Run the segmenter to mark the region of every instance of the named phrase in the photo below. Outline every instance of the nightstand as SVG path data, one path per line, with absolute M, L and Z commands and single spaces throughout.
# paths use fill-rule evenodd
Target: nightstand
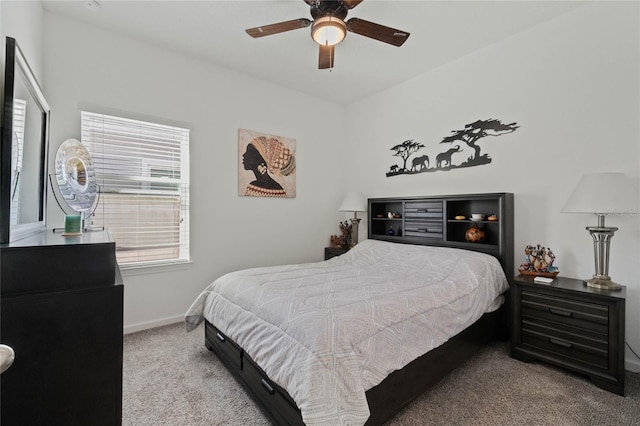
M 614 393 L 624 396 L 624 382 L 625 376 L 624 363 L 625 307 L 626 287 L 619 291 L 603 291 L 585 286 L 582 280 L 556 277 L 551 284 L 539 284 L 533 282 L 533 276 L 515 276 L 511 291 L 511 356 L 516 359 L 527 362 L 539 360 L 583 374 L 587 375 L 596 386 Z
M 328 260 L 333 257 L 341 255 L 345 253 L 349 250 L 348 248 L 334 247 L 325 247 L 325 260 Z

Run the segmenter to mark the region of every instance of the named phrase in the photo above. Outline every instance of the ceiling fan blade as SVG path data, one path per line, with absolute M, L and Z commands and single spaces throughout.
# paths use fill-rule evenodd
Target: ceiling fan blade
M 357 18 L 351 18 L 346 22 L 348 31 L 396 46 L 401 46 L 409 37 L 410 33 L 392 28 Z
M 343 0 L 343 3 L 348 7 L 346 8 L 351 9 L 355 7 L 363 1 L 364 0 Z
M 245 30 L 247 34 L 255 38 L 271 35 L 293 30 L 302 28 L 307 27 L 311 24 L 310 20 L 303 18 L 292 20 L 273 24 L 257 27 Z
M 329 46 L 325 46 L 319 45 L 319 60 L 318 69 L 328 69 L 333 68 L 334 64 L 334 59 L 335 45 Z

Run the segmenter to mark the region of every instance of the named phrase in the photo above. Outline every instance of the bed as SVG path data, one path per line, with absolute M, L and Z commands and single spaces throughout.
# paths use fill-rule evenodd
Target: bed
M 388 238 L 369 229 L 369 238 L 342 255 L 323 262 L 247 269 L 224 275 L 209 285 L 192 304 L 185 317 L 188 331 L 205 322 L 205 345 L 218 356 L 276 424 L 309 425 L 342 424 L 381 424 L 472 355 L 483 343 L 494 338 L 506 322 L 503 297 L 509 286 L 504 261 L 512 242 L 502 240 L 512 238 L 509 221 L 513 197 L 500 198 L 496 206 L 503 215 L 493 244 L 476 245 L 454 240 L 454 228 L 448 231 L 447 206 L 461 210 L 460 195 L 453 198 L 438 198 L 441 208 L 442 236 L 425 238 L 412 236 Z M 407 215 L 412 204 L 403 200 L 401 216 Z M 473 210 L 490 195 L 486 194 L 474 205 L 464 204 Z M 370 216 L 376 211 L 376 200 L 370 200 Z M 465 196 L 468 202 L 478 196 Z

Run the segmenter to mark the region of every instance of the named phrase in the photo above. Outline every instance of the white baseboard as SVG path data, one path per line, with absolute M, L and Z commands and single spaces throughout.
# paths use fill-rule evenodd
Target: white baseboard
M 147 322 L 140 323 L 128 325 L 124 327 L 124 334 L 128 334 L 149 329 L 172 324 L 184 321 L 184 315 L 179 315 L 177 316 L 164 318 Z
M 625 370 L 627 370 L 634 373 L 640 373 L 640 360 L 634 359 L 627 357 L 625 360 Z

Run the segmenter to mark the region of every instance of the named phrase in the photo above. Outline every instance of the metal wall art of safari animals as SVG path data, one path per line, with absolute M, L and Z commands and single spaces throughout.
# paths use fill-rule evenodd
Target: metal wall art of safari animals
M 433 158 L 418 152 L 424 145 L 411 139 L 406 141 L 391 148 L 394 152 L 393 156 L 402 158 L 402 165 L 395 164 L 390 166 L 385 176 L 389 177 L 404 174 L 412 174 L 442 170 L 446 171 L 454 169 L 489 164 L 492 160 L 488 154 L 481 154 L 481 148 L 476 144 L 482 139 L 489 136 L 498 136 L 513 132 L 519 127 L 517 123 L 503 124 L 500 120 L 492 119 L 478 120 L 465 126 L 463 130 L 453 130 L 451 135 L 443 138 L 440 144 L 450 144 L 450 148 L 439 153 Z M 464 154 L 462 144 L 472 149 L 472 154 L 468 149 L 466 158 L 459 158 Z

